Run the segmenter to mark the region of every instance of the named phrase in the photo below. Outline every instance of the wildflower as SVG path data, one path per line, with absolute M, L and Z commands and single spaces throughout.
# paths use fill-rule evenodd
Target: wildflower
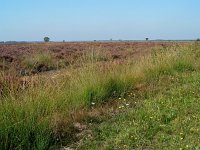
M 150 117 L 150 119 L 153 119 L 153 117 Z
M 180 134 L 181 135 L 183 135 L 182 131 Z
M 90 104 L 95 105 L 95 103 L 93 102 Z
M 127 145 L 124 145 L 124 147 L 127 147 Z
M 186 145 L 186 148 L 189 148 L 189 145 Z
M 183 150 L 181 147 L 180 150 Z
M 128 102 L 126 105 L 127 106 L 129 106 Z
M 121 100 L 121 97 L 118 99 Z
M 119 110 L 120 109 L 124 108 L 124 106 L 119 106 Z
M 183 140 L 183 137 L 181 137 L 181 140 Z

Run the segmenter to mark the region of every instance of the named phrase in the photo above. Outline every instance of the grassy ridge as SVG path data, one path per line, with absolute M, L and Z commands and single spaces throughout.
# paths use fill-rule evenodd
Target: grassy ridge
M 197 69 L 198 63 L 198 45 L 191 45 L 193 46 L 174 47 L 162 49 L 158 48 L 153 50 L 152 55 L 137 61 L 132 60 L 128 60 L 125 62 L 112 62 L 105 64 L 96 63 L 93 59 L 91 63 L 85 65 L 78 69 L 71 69 L 64 75 L 59 76 L 59 75 L 52 78 L 44 77 L 39 77 L 28 83 L 28 88 L 23 89 L 12 88 L 14 89 L 7 88 L 6 92 L 4 92 L 0 99 L 1 104 L 0 115 L 0 149 L 45 149 L 54 148 L 62 143 L 64 138 L 64 142 L 69 142 L 73 139 L 68 138 L 68 133 L 65 129 L 69 127 L 70 117 L 73 112 L 85 107 L 89 107 L 94 103 L 104 103 L 110 98 L 115 98 L 123 95 L 131 87 L 139 83 L 149 81 L 153 81 L 163 75 L 171 75 L 177 72 L 193 71 Z

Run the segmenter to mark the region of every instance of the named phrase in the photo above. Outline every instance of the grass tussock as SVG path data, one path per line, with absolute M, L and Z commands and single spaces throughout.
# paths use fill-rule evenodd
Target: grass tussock
M 93 63 L 87 63 L 80 68 L 77 69 L 69 68 L 65 74 L 57 75 L 49 75 L 41 77 L 40 76 L 36 77 L 32 80 L 27 80 L 27 88 L 16 89 L 18 86 L 14 86 L 20 82 L 12 82 L 15 90 L 19 92 L 12 92 L 13 90 L 7 93 L 3 92 L 1 93 L 0 102 L 0 149 L 44 149 L 55 148 L 59 145 L 68 143 L 73 139 L 69 138 L 70 122 L 71 114 L 83 108 L 89 108 L 93 105 L 106 103 L 110 99 L 116 98 L 124 95 L 127 91 L 129 89 L 139 83 L 156 80 L 163 75 L 170 75 L 175 74 L 178 72 L 189 72 L 194 71 L 198 68 L 197 63 L 199 59 L 195 56 L 199 54 L 196 49 L 200 47 L 192 46 L 185 46 L 179 47 L 175 46 L 168 49 L 154 49 L 151 55 L 142 58 L 136 61 L 131 59 L 123 62 L 115 61 L 114 60 L 107 63 L 96 63 L 99 59 L 103 59 L 97 53 L 88 57 Z M 39 62 L 42 64 L 52 64 L 51 57 L 47 54 L 41 54 L 25 60 L 25 64 L 31 68 L 34 68 Z M 1 80 L 0 87 L 4 89 L 10 89 L 10 85 L 8 86 L 4 82 L 3 76 L 0 76 Z
M 54 70 L 60 68 L 64 68 L 67 64 L 63 61 L 65 60 L 57 60 L 53 57 L 51 53 L 46 50 L 37 50 L 39 51 L 34 51 L 36 52 L 32 54 L 30 58 L 30 56 L 25 56 L 21 62 L 22 62 L 22 68 L 23 68 L 20 73 L 21 75 L 25 75 L 34 74 L 47 71 Z

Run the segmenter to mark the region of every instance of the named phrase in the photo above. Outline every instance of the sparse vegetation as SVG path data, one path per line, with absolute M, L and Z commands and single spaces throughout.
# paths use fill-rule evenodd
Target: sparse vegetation
M 120 61 L 114 60 L 108 54 L 97 51 L 92 51 L 91 55 L 82 55 L 83 60 L 88 57 L 89 62 L 80 65 L 80 67 L 69 66 L 67 70 L 57 74 L 48 74 L 44 76 L 38 76 L 13 80 L 9 80 L 9 86 L 1 83 L 1 88 L 7 91 L 1 90 L 0 105 L 0 149 L 58 149 L 62 146 L 70 147 L 80 149 L 159 149 L 162 147 L 175 149 L 184 148 L 199 149 L 199 120 L 200 115 L 198 109 L 200 107 L 198 90 L 199 82 L 199 51 L 200 47 L 196 44 L 185 45 L 187 46 L 174 45 L 167 48 L 160 47 L 153 50 L 151 54 L 137 59 L 133 58 L 128 58 Z M 53 63 L 50 55 L 46 53 L 41 53 L 24 61 L 25 65 L 33 69 L 38 62 L 51 66 Z M 116 102 L 116 105 L 111 105 L 105 113 L 100 114 L 105 117 L 102 121 L 99 115 L 93 115 L 89 116 L 84 113 L 87 110 L 94 110 L 112 101 Z M 85 134 L 80 140 L 77 136 L 77 128 L 87 128 L 90 132 Z M 5 74 L 2 73 L 0 82 L 5 81 Z M 105 63 L 97 63 L 101 60 L 110 59 Z M 73 124 L 79 122 L 78 127 Z M 86 127 L 81 127 L 82 122 Z

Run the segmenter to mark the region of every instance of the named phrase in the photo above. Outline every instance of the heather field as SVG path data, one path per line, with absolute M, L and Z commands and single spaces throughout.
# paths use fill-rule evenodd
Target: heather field
M 132 58 L 136 59 L 141 56 L 149 54 L 152 48 L 161 47 L 165 48 L 169 46 L 180 45 L 187 45 L 189 42 L 184 42 L 180 43 L 176 42 L 77 42 L 57 43 L 54 42 L 50 43 L 36 43 L 28 44 L 30 43 L 24 44 L 0 44 L 0 68 L 4 70 L 9 70 L 12 68 L 19 75 L 26 76 L 24 75 L 36 74 L 42 72 L 61 69 L 66 67 L 70 65 L 79 66 L 80 64 L 87 63 L 87 61 L 92 59 L 99 62 L 108 61 L 118 60 L 122 61 L 128 58 Z
M 196 150 L 200 149 L 200 71 L 200 42 L 157 42 L 147 41 L 145 42 L 90 42 L 52 43 L 0 45 L 0 149 L 4 150 L 17 150 L 36 149 L 41 150 L 52 149 L 71 150 L 75 149 L 86 150 L 123 150 L 141 149 L 148 150 L 162 149 L 187 150 Z

